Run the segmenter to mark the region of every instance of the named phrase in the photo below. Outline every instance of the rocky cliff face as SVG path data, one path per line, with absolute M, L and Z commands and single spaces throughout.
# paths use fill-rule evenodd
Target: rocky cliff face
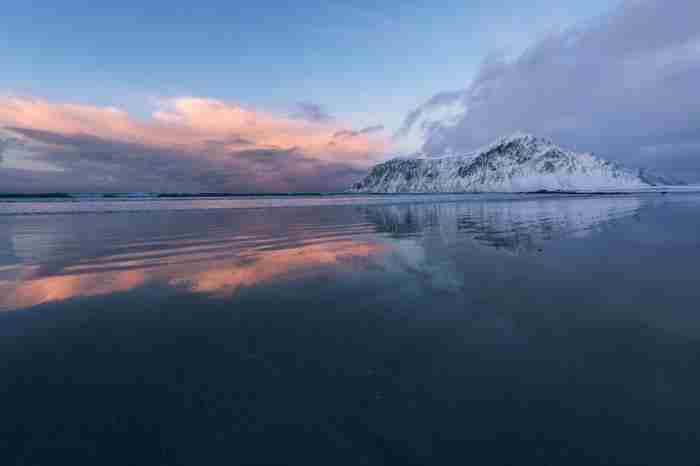
M 659 184 L 669 184 L 659 177 L 652 177 L 648 173 L 634 171 L 587 153 L 577 153 L 560 148 L 551 141 L 527 134 L 517 133 L 470 154 L 442 157 L 397 158 L 375 166 L 363 180 L 355 184 L 350 190 L 356 192 L 379 192 L 390 193 L 413 192 L 524 192 L 544 190 L 559 191 L 580 191 L 642 188 Z

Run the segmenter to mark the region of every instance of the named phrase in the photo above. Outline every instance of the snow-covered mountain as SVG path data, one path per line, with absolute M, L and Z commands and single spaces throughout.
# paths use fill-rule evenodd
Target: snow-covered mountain
M 562 149 L 549 140 L 522 133 L 517 133 L 469 154 L 437 157 L 397 158 L 375 166 L 363 180 L 353 185 L 350 191 L 359 192 L 526 192 L 543 190 L 556 191 L 580 191 L 642 188 L 662 184 L 670 184 L 662 178 L 643 171 L 635 171 L 586 153 L 578 153 Z

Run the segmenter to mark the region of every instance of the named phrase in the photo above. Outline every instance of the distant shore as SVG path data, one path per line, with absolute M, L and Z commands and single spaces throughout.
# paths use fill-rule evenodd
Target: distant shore
M 553 195 L 626 195 L 648 193 L 661 193 L 700 192 L 700 185 L 686 185 L 684 186 L 659 186 L 642 189 L 626 190 L 598 190 L 592 191 L 578 190 L 544 190 L 496 193 L 488 192 L 408 192 L 396 193 L 374 192 L 361 193 L 351 192 L 293 192 L 237 193 L 206 192 L 198 193 L 72 193 L 58 192 L 36 193 L 0 193 L 0 200 L 45 199 L 72 200 L 103 199 L 168 199 L 191 198 L 224 198 L 247 197 L 312 197 L 335 196 L 412 196 L 435 195 L 473 195 L 492 194 Z

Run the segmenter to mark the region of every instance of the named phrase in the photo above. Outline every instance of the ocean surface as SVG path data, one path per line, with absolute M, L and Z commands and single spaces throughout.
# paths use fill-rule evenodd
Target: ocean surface
M 612 195 L 516 195 L 321 196 L 154 199 L 28 199 L 0 201 L 0 464 L 4 465 L 593 465 L 698 465 L 700 457 L 700 194 L 689 192 Z

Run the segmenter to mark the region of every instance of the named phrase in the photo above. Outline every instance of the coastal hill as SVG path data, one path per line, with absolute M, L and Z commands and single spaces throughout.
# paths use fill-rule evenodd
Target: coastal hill
M 437 157 L 425 156 L 410 158 L 396 158 L 374 166 L 365 178 L 351 187 L 350 192 L 399 193 L 417 192 L 517 192 L 552 191 L 586 191 L 646 188 L 652 186 L 679 184 L 644 170 L 633 170 L 588 153 L 578 153 L 560 148 L 550 140 L 523 133 L 516 133 L 468 154 Z

